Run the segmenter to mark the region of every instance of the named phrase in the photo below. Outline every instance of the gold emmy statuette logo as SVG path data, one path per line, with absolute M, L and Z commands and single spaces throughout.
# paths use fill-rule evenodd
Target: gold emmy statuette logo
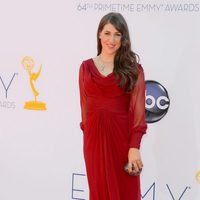
M 34 101 L 31 101 L 25 102 L 24 108 L 26 109 L 33 110 L 46 110 L 46 104 L 42 102 L 38 101 L 37 102 L 37 98 L 39 94 L 39 92 L 35 89 L 33 81 L 34 82 L 35 82 L 39 76 L 42 68 L 42 66 L 40 66 L 40 68 L 37 73 L 33 73 L 32 70 L 33 69 L 35 64 L 33 59 L 30 57 L 27 56 L 22 59 L 22 66 L 23 66 L 26 71 L 27 69 L 27 71 L 29 75 L 30 85 L 33 92 L 34 97 Z
M 200 171 L 197 172 L 195 177 L 197 182 L 200 184 Z

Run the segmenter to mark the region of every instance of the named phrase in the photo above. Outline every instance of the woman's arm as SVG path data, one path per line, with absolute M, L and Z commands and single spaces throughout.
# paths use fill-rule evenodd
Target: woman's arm
M 83 132 L 84 130 L 85 123 L 86 117 L 86 103 L 87 97 L 85 92 L 84 83 L 84 64 L 82 63 L 79 69 L 79 88 L 80 98 L 81 114 L 81 119 L 82 121 L 80 123 L 80 127 L 82 130 Z
M 129 167 L 129 172 L 132 172 L 132 163 L 134 166 L 135 170 L 139 172 L 139 171 L 143 166 L 143 164 L 141 158 L 139 148 L 140 150 L 140 145 L 142 136 L 146 133 L 147 126 L 145 116 L 145 81 L 143 68 L 140 64 L 138 67 L 138 79 L 136 83 L 135 87 L 131 95 L 129 110 L 129 120 L 130 140 L 130 148 L 128 153 Z

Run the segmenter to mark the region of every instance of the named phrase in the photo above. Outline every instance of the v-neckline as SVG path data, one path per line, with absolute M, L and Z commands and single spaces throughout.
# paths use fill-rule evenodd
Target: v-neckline
M 92 63 L 94 68 L 97 72 L 102 78 L 107 78 L 114 74 L 114 71 L 113 71 L 107 75 L 106 76 L 101 73 L 100 72 L 97 67 L 95 63 L 93 58 L 91 58 Z

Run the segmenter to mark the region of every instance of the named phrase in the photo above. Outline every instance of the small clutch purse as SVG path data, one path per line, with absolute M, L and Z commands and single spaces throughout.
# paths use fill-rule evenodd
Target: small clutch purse
M 133 163 L 132 166 L 132 171 L 133 172 L 129 173 L 128 168 L 128 162 L 127 162 L 124 167 L 125 173 L 126 171 L 129 175 L 133 176 L 137 176 L 141 173 L 142 169 L 141 168 L 139 172 L 137 172 L 135 171 Z

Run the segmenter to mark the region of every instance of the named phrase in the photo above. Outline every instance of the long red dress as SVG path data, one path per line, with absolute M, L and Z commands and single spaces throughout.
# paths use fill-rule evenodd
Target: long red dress
M 130 147 L 140 148 L 140 144 L 142 136 L 146 131 L 147 126 L 145 119 L 145 86 L 143 69 L 140 64 L 138 67 L 139 76 L 134 89 L 130 94 L 126 92 L 118 86 L 119 80 L 117 80 L 114 71 L 107 76 L 103 76 L 98 70 L 94 63 L 93 59 L 88 59 L 81 64 L 79 71 L 79 84 L 82 119 L 80 126 L 83 131 L 84 143 L 83 149 L 89 188 L 89 192 L 90 200 L 140 200 L 141 195 L 140 190 L 140 180 L 139 176 L 131 176 L 126 173 L 123 168 L 128 159 L 128 151 Z

